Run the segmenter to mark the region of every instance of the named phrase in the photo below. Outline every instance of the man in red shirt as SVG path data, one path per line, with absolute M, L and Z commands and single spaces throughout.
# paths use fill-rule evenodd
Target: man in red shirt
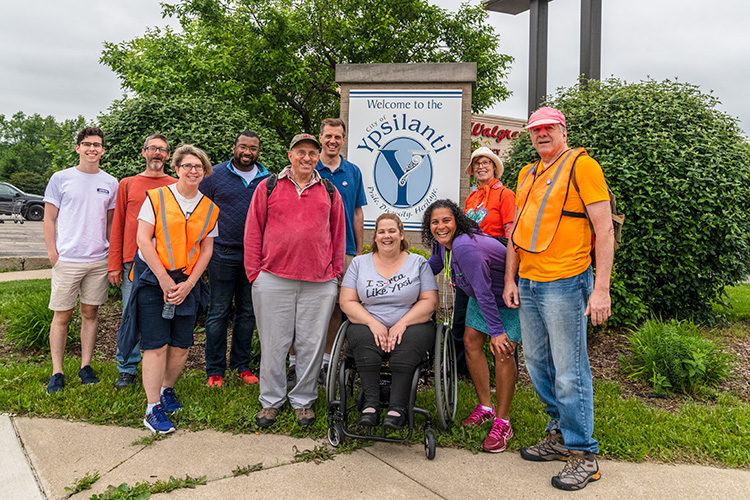
M 297 359 L 297 384 L 289 391 L 288 398 L 301 427 L 314 424 L 315 416 L 312 406 L 318 396 L 317 382 L 325 344 L 327 327 L 336 300 L 338 279 L 343 276 L 346 227 L 344 209 L 340 194 L 330 182 L 322 178 L 315 169 L 319 156 L 319 141 L 311 134 L 298 134 L 292 140 L 288 153 L 290 164 L 276 177 L 270 177 L 262 181 L 254 193 L 247 216 L 244 237 L 244 263 L 248 280 L 253 282 L 252 295 L 261 347 L 260 380 L 260 401 L 263 408 L 256 417 L 258 427 L 269 427 L 275 423 L 279 412 L 287 398 L 285 358 L 294 343 Z M 270 191 L 267 184 L 276 180 Z
M 130 296 L 132 282 L 129 276 L 137 246 L 136 237 L 138 223 L 137 216 L 149 190 L 175 183 L 178 180 L 163 172 L 170 155 L 169 143 L 167 137 L 161 134 L 153 134 L 146 138 L 141 154 L 146 160 L 146 169 L 138 175 L 125 178 L 119 183 L 108 257 L 108 277 L 111 284 L 122 287 L 123 315 Z M 116 354 L 119 377 L 115 384 L 115 388 L 124 388 L 136 381 L 137 367 L 141 360 L 140 345 L 136 344 L 130 353 L 122 353 L 118 348 Z

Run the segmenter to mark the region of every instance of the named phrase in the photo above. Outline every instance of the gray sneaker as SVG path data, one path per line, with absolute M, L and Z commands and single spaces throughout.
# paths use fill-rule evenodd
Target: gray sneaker
M 539 462 L 544 461 L 558 460 L 565 461 L 569 455 L 569 451 L 565 448 L 562 433 L 558 430 L 551 430 L 544 439 L 537 444 L 530 447 L 522 448 L 520 451 L 521 457 L 526 460 Z
M 315 414 L 312 408 L 299 408 L 293 410 L 298 420 L 298 425 L 302 427 L 306 427 L 312 425 L 315 421 Z
M 122 389 L 127 387 L 134 383 L 136 379 L 136 375 L 126 372 L 120 372 L 117 380 L 114 385 L 115 388 Z
M 598 480 L 601 476 L 595 454 L 576 450 L 569 450 L 569 456 L 567 461 L 561 472 L 552 478 L 551 483 L 553 487 L 564 490 L 570 491 L 583 489 L 589 482 Z
M 292 365 L 288 368 L 286 380 L 287 382 L 287 389 L 291 389 L 295 387 L 297 382 L 296 369 L 296 365 Z
M 281 409 L 269 407 L 267 408 L 262 408 L 256 416 L 256 423 L 259 427 L 264 428 L 269 427 L 275 423 L 280 410 Z

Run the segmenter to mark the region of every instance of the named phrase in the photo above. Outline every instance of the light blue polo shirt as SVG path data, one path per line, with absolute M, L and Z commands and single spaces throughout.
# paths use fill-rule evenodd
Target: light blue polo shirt
M 367 204 L 361 173 L 359 167 L 345 159 L 340 154 L 341 160 L 341 165 L 333 172 L 319 160 L 315 168 L 321 176 L 331 181 L 337 189 L 342 199 L 345 211 L 346 231 L 346 255 L 356 255 L 356 248 L 354 236 L 353 219 L 355 208 L 363 206 Z

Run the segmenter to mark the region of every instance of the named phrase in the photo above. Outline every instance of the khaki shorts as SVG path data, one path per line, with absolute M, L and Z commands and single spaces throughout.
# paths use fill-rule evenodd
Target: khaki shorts
M 108 277 L 107 272 L 108 262 L 106 258 L 99 261 L 78 263 L 59 260 L 52 269 L 51 292 L 49 308 L 54 311 L 65 311 L 73 309 L 76 305 L 77 299 L 80 291 L 81 303 L 98 306 L 106 302 L 108 294 Z

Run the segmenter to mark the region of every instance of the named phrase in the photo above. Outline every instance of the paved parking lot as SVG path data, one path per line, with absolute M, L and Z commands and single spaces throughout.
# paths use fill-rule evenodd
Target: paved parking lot
M 7 269 L 17 270 L 26 269 L 36 269 L 49 266 L 43 233 L 43 223 L 26 221 L 22 224 L 5 221 L 0 226 L 0 270 Z

